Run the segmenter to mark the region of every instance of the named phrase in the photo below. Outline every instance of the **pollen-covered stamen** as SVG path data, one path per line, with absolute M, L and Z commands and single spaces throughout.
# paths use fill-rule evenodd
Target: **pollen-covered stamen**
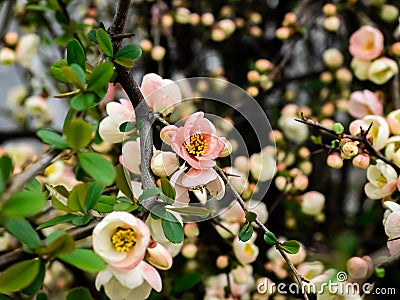
M 206 151 L 208 146 L 207 141 L 203 136 L 201 133 L 191 134 L 189 144 L 185 143 L 184 141 L 184 146 L 189 154 L 195 155 L 196 156 L 200 156 L 204 155 Z
M 116 231 L 111 238 L 111 241 L 116 250 L 122 252 L 127 252 L 135 245 L 137 240 L 135 235 L 135 231 L 131 228 L 126 228 L 118 227 Z

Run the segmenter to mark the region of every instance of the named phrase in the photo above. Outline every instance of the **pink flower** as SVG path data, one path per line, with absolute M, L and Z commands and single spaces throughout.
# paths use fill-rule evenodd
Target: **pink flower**
M 376 95 L 376 94 L 368 90 L 358 91 L 353 92 L 350 96 L 350 100 L 348 104 L 348 111 L 350 115 L 356 118 L 362 118 L 367 115 L 382 115 L 383 111 L 383 106 Z
M 188 192 L 191 190 L 205 189 L 209 194 L 219 200 L 224 196 L 225 192 L 225 186 L 223 181 L 221 177 L 217 174 L 215 170 L 211 168 L 201 170 L 192 168 L 185 172 L 188 168 L 184 167 L 173 174 L 170 180 L 176 191 L 176 197 L 175 201 L 174 206 L 182 206 L 189 202 L 189 196 Z
M 163 129 L 159 135 L 170 138 L 172 149 L 182 158 L 190 164 L 193 168 L 198 169 L 212 168 L 216 165 L 215 160 L 221 153 L 224 149 L 226 141 L 225 138 L 221 138 L 216 135 L 216 128 L 210 121 L 204 118 L 204 112 L 197 112 L 187 118 L 183 127 L 168 126 Z
M 102 139 L 107 142 L 113 143 L 117 143 L 122 142 L 127 133 L 119 131 L 119 126 L 124 123 L 129 121 L 132 122 L 136 122 L 135 113 L 132 104 L 129 100 L 125 99 L 120 99 L 119 102 L 111 102 L 107 104 L 106 109 L 108 116 L 101 121 L 99 125 L 99 133 Z
M 384 39 L 383 35 L 380 30 L 368 25 L 365 25 L 351 35 L 350 40 L 349 50 L 352 55 L 357 58 L 365 60 L 370 60 L 374 59 L 379 56 L 382 52 L 384 48 Z
M 150 73 L 145 75 L 142 80 L 141 89 L 147 103 L 154 112 L 158 112 L 163 115 L 167 115 L 171 113 L 174 108 L 174 104 L 180 102 L 182 97 L 178 85 L 171 80 L 167 79 L 164 79 L 160 76 L 154 73 Z
M 146 299 L 149 297 L 152 288 L 159 292 L 162 290 L 162 281 L 160 275 L 154 267 L 143 261 L 141 261 L 135 268 L 126 270 L 124 269 L 120 269 L 109 266 L 104 270 L 99 272 L 96 278 L 95 285 L 97 290 L 100 290 L 101 286 L 104 286 L 105 292 L 110 299 L 135 299 L 139 300 Z
M 115 268 L 131 269 L 137 266 L 143 259 L 145 255 L 147 247 L 150 241 L 150 230 L 144 222 L 127 212 L 112 212 L 105 217 L 93 230 L 93 249 L 98 254 L 111 266 Z

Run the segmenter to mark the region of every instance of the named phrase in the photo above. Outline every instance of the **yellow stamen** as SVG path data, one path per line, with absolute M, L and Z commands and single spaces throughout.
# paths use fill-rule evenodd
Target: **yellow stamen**
M 383 176 L 382 172 L 378 178 L 376 178 L 376 182 L 379 188 L 381 188 L 387 184 L 387 179 Z
M 188 153 L 196 156 L 200 156 L 204 155 L 206 150 L 208 146 L 207 141 L 202 135 L 201 133 L 191 134 L 189 144 L 185 143 L 184 141 L 184 145 Z
M 135 235 L 135 231 L 131 228 L 126 228 L 118 227 L 116 231 L 111 238 L 111 241 L 117 251 L 123 252 L 127 252 L 135 245 L 137 240 Z
M 252 247 L 250 243 L 245 243 L 244 252 L 246 255 L 252 255 L 253 253 L 254 252 Z

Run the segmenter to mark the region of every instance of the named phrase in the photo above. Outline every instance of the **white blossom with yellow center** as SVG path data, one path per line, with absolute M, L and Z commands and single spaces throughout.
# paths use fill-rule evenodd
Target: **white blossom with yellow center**
M 383 161 L 378 159 L 376 165 L 372 165 L 368 168 L 367 173 L 367 177 L 369 182 L 365 185 L 364 189 L 366 194 L 368 198 L 373 199 L 380 199 L 386 197 L 390 195 L 395 191 L 397 183 L 398 176 L 395 170 L 391 165 L 387 164 Z

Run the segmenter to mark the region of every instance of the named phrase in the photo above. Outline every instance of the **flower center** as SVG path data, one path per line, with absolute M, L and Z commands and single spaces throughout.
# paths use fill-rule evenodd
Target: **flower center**
M 195 155 L 196 156 L 200 156 L 204 155 L 206 150 L 207 150 L 208 145 L 207 144 L 207 140 L 203 137 L 201 133 L 195 133 L 197 134 L 192 134 L 190 137 L 190 143 L 188 144 L 184 141 L 184 146 L 189 154 Z
M 131 228 L 126 228 L 118 227 L 116 231 L 111 238 L 111 241 L 117 251 L 123 252 L 127 252 L 135 245 L 137 240 L 135 236 L 135 231 Z
M 387 184 L 387 179 L 383 176 L 385 175 L 381 174 L 380 175 L 377 179 L 376 177 L 376 182 L 379 188 L 381 188 Z

